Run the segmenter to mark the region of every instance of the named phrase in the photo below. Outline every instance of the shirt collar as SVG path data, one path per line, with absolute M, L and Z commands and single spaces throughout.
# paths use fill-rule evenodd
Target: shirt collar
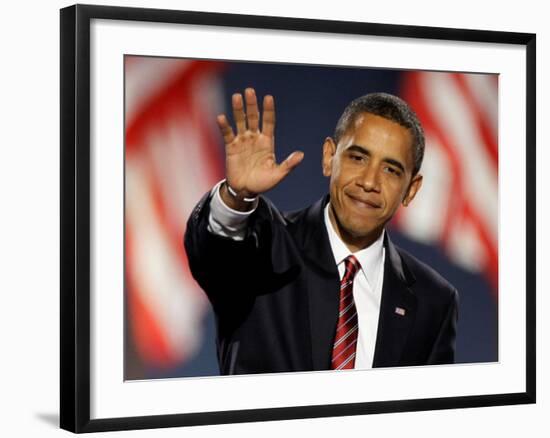
M 383 244 L 385 231 L 384 229 L 378 239 L 369 246 L 353 254 L 360 263 L 362 271 L 371 287 L 375 287 L 380 264 L 383 256 Z M 327 203 L 324 210 L 324 219 L 328 234 L 330 244 L 337 266 L 344 262 L 344 259 L 352 253 L 340 238 L 336 232 L 329 218 L 329 210 L 330 203 Z

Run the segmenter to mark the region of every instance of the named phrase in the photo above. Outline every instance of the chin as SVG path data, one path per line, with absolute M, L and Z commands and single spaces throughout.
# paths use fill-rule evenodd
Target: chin
M 377 233 L 378 227 L 365 227 L 364 223 L 359 225 L 350 224 L 350 226 L 346 228 L 346 232 L 351 236 L 355 238 L 363 238 L 371 236 Z
M 337 222 L 339 223 L 342 230 L 344 232 L 354 239 L 360 239 L 368 237 L 381 231 L 383 227 L 379 221 L 375 220 L 371 217 L 359 217 L 357 214 L 349 212 L 335 212 Z

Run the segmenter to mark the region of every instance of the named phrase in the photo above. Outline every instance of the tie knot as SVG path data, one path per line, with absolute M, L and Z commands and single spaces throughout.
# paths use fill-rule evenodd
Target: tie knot
M 356 274 L 361 267 L 360 263 L 359 262 L 356 258 L 355 256 L 351 255 L 347 256 L 344 261 L 345 265 L 345 269 L 344 278 L 347 281 L 352 281 L 354 278 Z

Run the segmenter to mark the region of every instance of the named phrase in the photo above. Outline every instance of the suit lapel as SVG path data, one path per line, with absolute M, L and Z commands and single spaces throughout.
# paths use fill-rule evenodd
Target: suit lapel
M 382 295 L 373 367 L 386 367 L 399 365 L 400 359 L 416 315 L 417 301 L 409 287 L 415 280 L 413 275 L 406 268 L 397 250 L 390 240 L 386 231 L 385 244 L 386 254 Z
M 312 352 L 312 360 L 313 370 L 324 370 L 329 369 L 330 365 L 331 352 L 336 328 L 339 298 L 339 276 L 324 221 L 324 208 L 328 201 L 328 195 L 313 205 L 308 211 L 304 219 L 306 222 L 304 228 L 305 232 L 302 237 L 301 244 L 304 256 L 304 261 L 308 266 L 309 275 L 307 288 L 308 294 L 310 335 Z

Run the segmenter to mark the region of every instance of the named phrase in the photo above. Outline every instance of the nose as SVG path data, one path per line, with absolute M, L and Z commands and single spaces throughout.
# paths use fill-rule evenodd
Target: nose
M 378 167 L 371 162 L 364 168 L 359 177 L 357 181 L 359 186 L 361 186 L 365 191 L 369 192 L 373 191 L 380 192 L 380 173 Z

